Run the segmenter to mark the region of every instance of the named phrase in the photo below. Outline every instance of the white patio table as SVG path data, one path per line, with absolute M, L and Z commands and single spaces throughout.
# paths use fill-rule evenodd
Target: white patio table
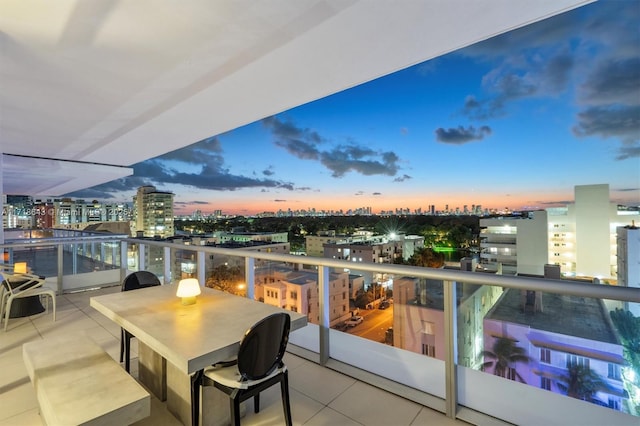
M 166 400 L 168 409 L 185 424 L 190 424 L 201 414 L 192 410 L 199 405 L 191 402 L 193 396 L 198 397 L 198 389 L 192 389 L 192 379 L 206 367 L 218 361 L 232 359 L 237 353 L 240 340 L 246 330 L 259 320 L 283 309 L 245 298 L 204 287 L 195 304 L 184 306 L 176 295 L 177 285 L 164 285 L 132 291 L 116 293 L 91 298 L 89 305 L 131 333 L 139 340 L 139 380 L 162 401 Z M 228 416 L 228 404 L 223 404 L 222 412 L 214 413 L 207 408 L 202 408 L 202 425 L 218 423 L 216 418 Z M 285 311 L 291 316 L 291 331 L 305 326 L 308 322 L 306 316 L 295 312 Z

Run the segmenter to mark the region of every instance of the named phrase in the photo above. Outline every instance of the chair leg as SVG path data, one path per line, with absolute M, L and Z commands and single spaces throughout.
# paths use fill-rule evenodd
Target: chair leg
M 124 339 L 125 341 L 124 329 L 121 328 L 121 332 L 120 349 L 120 358 L 119 362 L 122 363 L 124 359 Z
M 237 393 L 234 393 L 235 397 L 230 398 L 230 424 L 233 426 L 240 426 L 240 402 Z
M 5 332 L 7 331 L 9 318 L 10 317 L 11 307 L 13 299 L 10 296 L 7 301 L 7 303 L 5 309 L 4 328 Z
M 190 378 L 191 382 L 191 408 L 192 426 L 199 426 L 200 402 L 200 387 L 202 386 L 203 374 L 204 370 L 199 370 Z
M 280 382 L 281 386 L 281 394 L 284 412 L 286 425 L 288 426 L 292 426 L 292 418 L 291 413 L 289 393 L 288 378 L 288 371 L 285 371 L 282 378 Z
M 51 295 L 53 310 L 53 322 L 57 321 L 56 320 L 56 299 L 55 294 L 53 294 Z
M 259 413 L 260 407 L 260 395 L 259 393 L 254 396 L 254 413 Z
M 53 310 L 53 322 L 55 322 L 56 318 L 56 301 L 55 296 L 53 292 L 49 293 L 45 293 L 41 296 L 44 296 L 45 301 L 46 305 L 46 311 L 48 314 L 49 306 L 49 299 L 46 297 L 48 296 L 51 298 Z
M 0 321 L 4 320 L 5 311 L 8 298 L 10 296 L 9 292 L 3 292 L 1 301 L 0 306 Z
M 126 331 L 125 332 L 125 368 L 128 374 L 129 372 L 130 374 L 130 357 L 131 341 L 132 335 Z

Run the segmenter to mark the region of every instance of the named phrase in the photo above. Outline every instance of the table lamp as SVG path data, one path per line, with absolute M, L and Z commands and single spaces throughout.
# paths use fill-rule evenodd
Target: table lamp
M 179 281 L 178 288 L 175 296 L 182 298 L 182 305 L 188 305 L 195 304 L 197 295 L 201 294 L 200 286 L 198 280 L 194 278 L 187 278 Z
M 27 262 L 16 262 L 15 264 L 14 262 L 14 266 L 13 270 L 14 274 L 27 274 Z

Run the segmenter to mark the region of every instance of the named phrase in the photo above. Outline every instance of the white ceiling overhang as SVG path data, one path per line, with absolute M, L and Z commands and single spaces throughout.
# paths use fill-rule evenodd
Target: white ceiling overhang
M 132 174 L 131 165 L 283 111 L 363 83 L 488 38 L 586 4 L 589 0 L 447 0 L 400 1 L 378 0 L 229 0 L 225 1 L 197 0 L 3 0 L 0 4 L 0 149 L 2 170 L 3 194 L 60 195 Z

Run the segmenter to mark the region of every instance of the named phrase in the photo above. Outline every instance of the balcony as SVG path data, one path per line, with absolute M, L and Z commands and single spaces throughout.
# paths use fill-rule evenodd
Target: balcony
M 316 272 L 318 284 L 309 303 L 310 324 L 291 334 L 287 361 L 292 371 L 291 383 L 294 423 L 299 424 L 440 424 L 470 423 L 475 424 L 637 424 L 637 418 L 621 409 L 615 410 L 540 389 L 535 366 L 527 370 L 527 385 L 480 371 L 483 339 L 493 339 L 510 327 L 520 327 L 534 315 L 543 322 L 549 322 L 543 315 L 516 309 L 513 322 L 501 329 L 499 316 L 494 314 L 488 330 L 486 320 L 488 312 L 506 288 L 512 291 L 531 290 L 557 294 L 565 298 L 594 298 L 598 306 L 622 304 L 637 306 L 640 301 L 640 289 L 529 278 L 498 276 L 492 274 L 380 264 L 353 264 L 346 261 L 177 244 L 155 241 L 102 235 L 93 237 L 63 237 L 15 241 L 2 247 L 10 260 L 28 259 L 36 272 L 47 277 L 48 285 L 58 290 L 59 314 L 55 324 L 47 314 L 11 321 L 9 330 L 0 341 L 0 358 L 6 367 L 0 382 L 0 404 L 11 409 L 3 411 L 0 424 L 39 424 L 35 398 L 22 363 L 20 347 L 24 342 L 58 334 L 89 333 L 115 358 L 119 355 L 119 328 L 87 305 L 90 296 L 118 290 L 117 283 L 131 270 L 144 269 L 154 271 L 167 284 L 182 277 L 180 255 L 187 251 L 195 262 L 195 275 L 201 283 L 206 281 L 213 267 L 226 264 L 243 266 L 246 297 L 259 299 L 259 287 L 253 273 L 258 266 L 278 270 L 294 264 Z M 330 328 L 330 271 L 345 269 L 366 274 L 383 273 L 394 277 L 394 302 L 389 310 L 367 312 L 370 316 L 388 314 L 392 319 L 394 344 L 360 333 L 371 319 L 346 332 Z M 277 393 L 265 398 L 263 411 L 259 415 L 247 414 L 246 424 L 280 424 L 280 406 Z M 531 355 L 541 347 L 550 348 L 552 358 L 559 356 L 560 345 L 541 334 L 534 340 L 526 330 L 519 338 L 533 341 Z M 175 422 L 162 403 L 155 400 L 149 424 Z M 621 355 L 600 350 L 593 356 L 619 360 Z M 570 313 L 565 317 L 552 317 L 550 322 L 569 323 Z M 415 297 L 403 295 L 419 287 L 424 291 Z M 545 303 L 543 312 L 548 316 L 555 305 Z M 420 344 L 427 345 L 429 357 L 421 353 Z M 520 374 L 514 367 L 507 376 L 515 378 Z M 578 347 L 580 342 L 573 341 L 563 346 Z
M 295 425 L 311 424 L 345 424 L 362 425 L 385 424 L 410 425 L 437 424 L 462 425 L 467 423 L 449 419 L 443 414 L 358 380 L 323 367 L 289 352 L 284 359 L 290 371 L 290 385 L 293 421 Z M 91 335 L 116 361 L 119 356 L 119 327 L 89 306 L 89 297 L 120 291 L 119 283 L 109 286 L 101 289 L 58 296 L 57 322 L 51 322 L 51 314 L 44 313 L 28 318 L 10 320 L 9 329 L 0 340 L 0 404 L 3 408 L 0 413 L 0 425 L 42 426 L 35 393 L 26 371 L 22 357 L 22 343 L 63 334 Z M 242 425 L 279 425 L 283 422 L 279 391 L 276 386 L 261 396 L 261 412 L 255 415 L 250 404 Z M 140 425 L 180 425 L 179 421 L 167 410 L 165 404 L 152 397 L 151 416 L 135 424 Z M 137 378 L 137 339 L 132 339 L 132 374 Z M 384 404 L 371 404 L 370 401 L 384 401 Z

